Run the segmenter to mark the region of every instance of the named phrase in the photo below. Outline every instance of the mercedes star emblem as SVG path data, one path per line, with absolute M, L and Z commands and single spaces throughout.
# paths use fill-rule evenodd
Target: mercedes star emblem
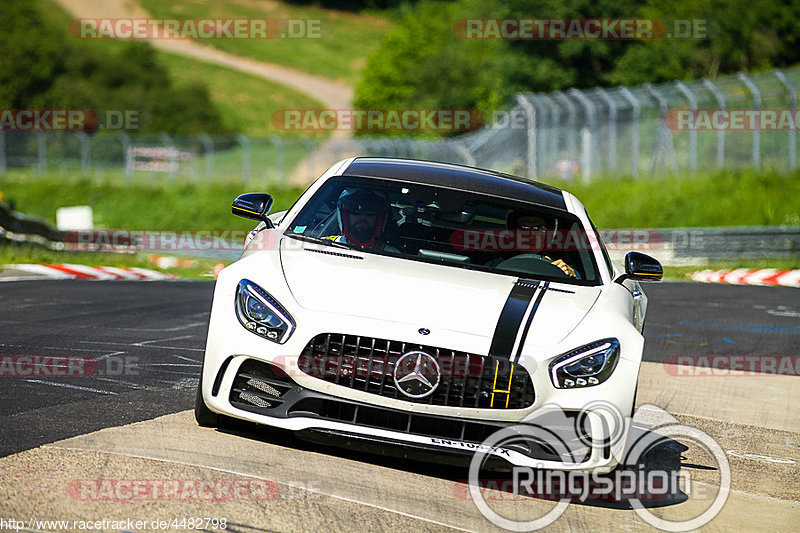
M 412 351 L 400 356 L 395 365 L 393 375 L 395 386 L 406 396 L 412 398 L 423 398 L 433 393 L 439 385 L 441 375 L 439 365 L 434 357 L 422 351 Z

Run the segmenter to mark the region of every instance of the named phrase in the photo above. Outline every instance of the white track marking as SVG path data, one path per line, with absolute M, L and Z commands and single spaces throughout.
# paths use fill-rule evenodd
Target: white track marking
M 116 355 L 122 355 L 126 353 L 125 351 L 117 351 L 113 352 L 107 353 L 96 358 L 97 361 L 105 360 L 107 358 Z
M 145 333 L 146 332 L 166 332 L 177 331 L 193 327 L 202 326 L 206 324 L 206 320 L 201 322 L 194 322 L 187 324 L 179 326 L 168 328 L 105 328 L 107 329 L 111 329 L 123 331 L 133 331 Z
M 134 382 L 113 378 L 99 377 L 95 377 L 95 379 L 125 385 L 135 389 L 142 390 L 146 389 L 146 387 Z
M 104 354 L 109 352 L 106 350 L 97 349 L 83 348 L 77 348 L 58 346 L 43 346 L 40 348 L 47 349 L 62 350 L 79 351 L 84 352 L 82 351 L 100 352 Z
M 116 392 L 109 391 L 87 387 L 78 386 L 65 383 L 59 383 L 40 380 L 27 379 L 24 381 L 31 383 L 43 384 L 68 388 L 73 389 L 86 391 L 93 392 L 110 395 L 117 395 Z
M 739 458 L 758 462 L 780 464 L 796 464 L 796 460 L 785 458 L 774 457 L 756 454 L 737 450 L 728 450 L 726 454 Z
M 198 348 L 193 348 L 170 346 L 142 345 L 144 344 L 105 341 L 78 341 L 82 343 L 93 344 L 98 344 L 102 345 L 106 344 L 111 345 L 119 345 L 132 347 L 147 348 L 160 348 L 183 351 L 193 351 L 204 352 L 206 349 Z
M 193 338 L 195 335 L 184 335 L 180 336 L 162 339 L 158 339 L 146 341 L 142 341 L 131 344 L 134 346 L 141 346 L 152 343 L 157 342 L 161 342 L 174 340 L 178 340 L 188 338 Z
M 178 354 L 170 354 L 170 356 L 183 360 L 192 362 L 197 363 L 201 363 L 201 361 L 194 359 L 182 356 Z

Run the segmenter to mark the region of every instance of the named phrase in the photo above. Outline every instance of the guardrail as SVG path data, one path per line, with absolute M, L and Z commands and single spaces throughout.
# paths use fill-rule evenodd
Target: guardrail
M 621 261 L 627 251 L 634 250 L 641 251 L 658 259 L 662 264 L 670 266 L 686 266 L 751 259 L 800 258 L 800 226 L 746 226 L 738 227 L 646 229 L 601 231 L 608 247 L 612 258 L 616 261 Z
M 58 230 L 49 225 L 46 221 L 14 211 L 4 204 L 0 202 L 0 243 L 5 240 L 21 243 L 34 243 L 53 248 L 53 243 L 57 243 L 63 241 L 64 237 L 64 232 Z
M 667 266 L 688 266 L 741 260 L 787 258 L 800 258 L 800 226 L 748 226 L 742 227 L 644 229 L 626 229 L 604 230 L 599 231 L 613 260 L 622 264 L 626 252 L 634 250 L 651 255 Z M 7 240 L 23 243 L 36 243 L 52 249 L 65 249 L 64 242 L 65 232 L 59 231 L 43 221 L 11 210 L 0 202 L 0 242 Z M 193 251 L 187 249 L 188 255 L 225 260 L 232 260 L 238 257 L 240 249 L 237 243 L 218 250 L 211 246 L 203 246 Z M 134 251 L 129 247 L 99 247 L 96 251 Z M 175 255 L 183 255 L 180 250 L 176 250 Z

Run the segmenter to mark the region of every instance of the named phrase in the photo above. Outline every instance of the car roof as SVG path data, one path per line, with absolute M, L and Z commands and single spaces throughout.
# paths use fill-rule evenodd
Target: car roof
M 348 176 L 393 179 L 428 185 L 433 185 L 503 197 L 532 203 L 559 210 L 567 210 L 562 190 L 545 184 L 494 171 L 447 163 L 395 158 L 357 157 L 340 174 Z

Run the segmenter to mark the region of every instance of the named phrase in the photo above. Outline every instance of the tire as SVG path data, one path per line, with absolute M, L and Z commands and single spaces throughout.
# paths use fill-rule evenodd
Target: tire
M 197 389 L 195 405 L 195 418 L 199 426 L 204 427 L 217 427 L 221 424 L 222 416 L 210 410 L 205 403 L 202 394 L 202 373 Z

